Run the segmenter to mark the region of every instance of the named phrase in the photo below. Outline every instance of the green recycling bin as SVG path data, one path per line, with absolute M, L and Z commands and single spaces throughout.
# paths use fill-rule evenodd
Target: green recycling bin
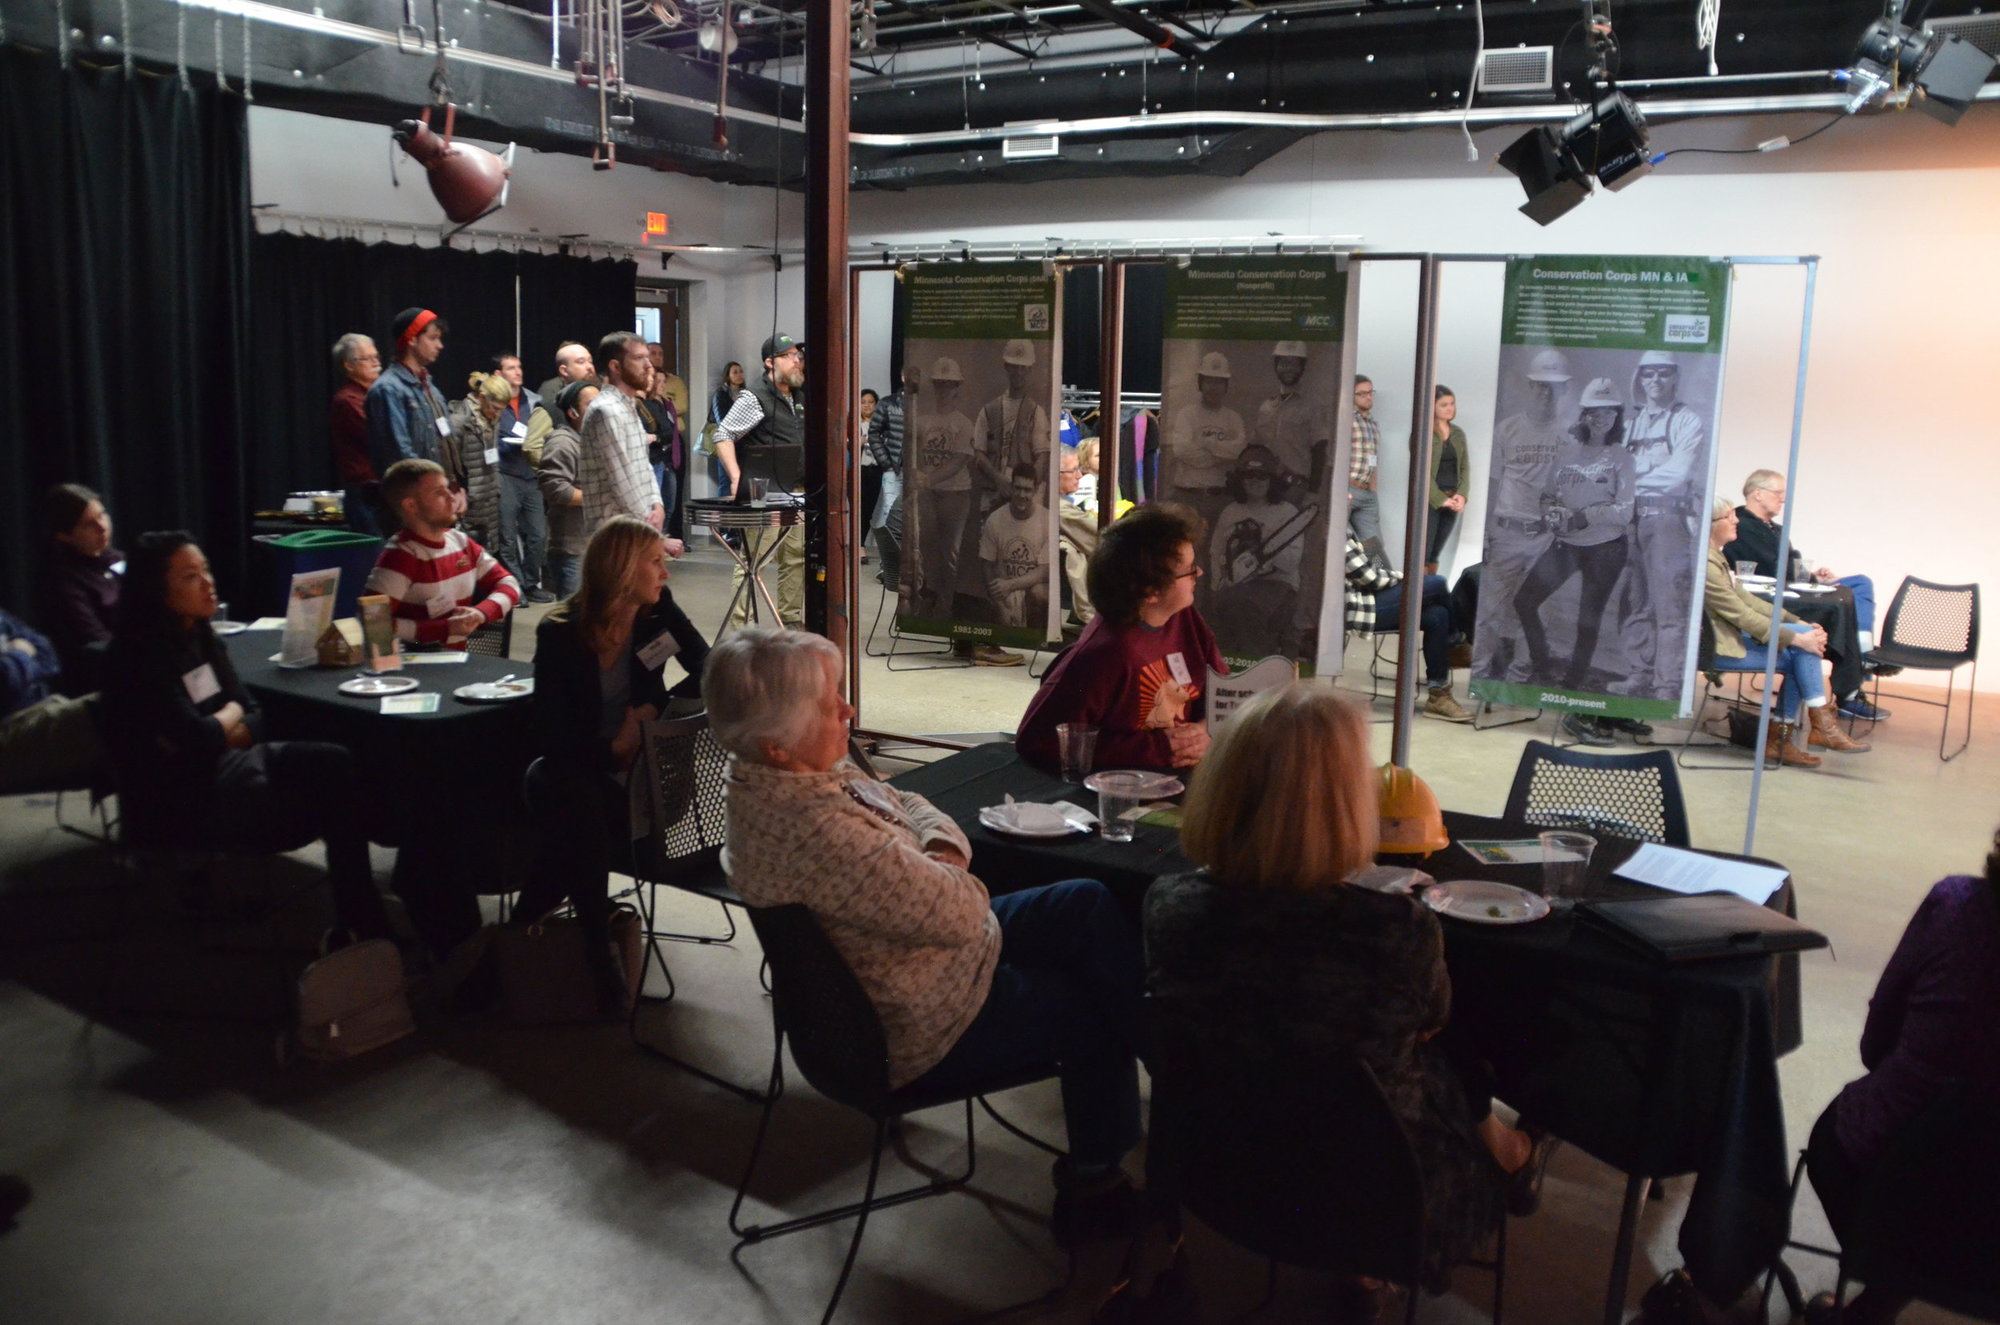
M 335 616 L 344 617 L 356 615 L 356 599 L 361 595 L 384 542 L 376 536 L 343 529 L 310 529 L 282 535 L 259 535 L 254 538 L 256 575 L 261 597 L 256 607 L 257 615 L 284 615 L 294 574 L 338 567 L 341 573 L 336 596 Z

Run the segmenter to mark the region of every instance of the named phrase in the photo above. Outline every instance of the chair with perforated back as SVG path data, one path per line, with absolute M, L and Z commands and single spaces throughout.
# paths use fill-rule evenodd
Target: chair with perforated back
M 731 907 L 744 905 L 722 869 L 721 852 L 726 840 L 724 802 L 727 759 L 704 714 L 649 722 L 645 730 L 645 756 L 636 769 L 649 780 L 652 831 L 634 844 L 635 896 L 642 919 L 646 944 L 645 967 L 658 969 L 669 990 L 660 1002 L 671 1001 L 677 989 L 661 945 L 666 942 L 729 944 L 737 937 L 737 927 Z M 662 929 L 658 923 L 658 888 L 675 888 L 718 903 L 727 927 L 721 934 L 690 934 Z M 757 1090 L 725 1080 L 640 1038 L 636 1008 L 631 1030 L 636 1043 L 649 1052 L 753 1102 L 764 1098 Z
M 1415 1148 L 1370 1069 L 1350 1052 L 1290 1041 L 1267 1026 L 1226 1046 L 1213 1044 L 1167 1001 L 1149 997 L 1145 1025 L 1153 1093 L 1147 1167 L 1147 1192 L 1156 1202 L 1176 1202 L 1226 1239 L 1269 1259 L 1273 1286 L 1279 1264 L 1350 1276 L 1366 1276 L 1409 1286 L 1407 1320 L 1415 1321 L 1425 1257 L 1424 1186 Z M 1496 1225 L 1496 1258 L 1481 1265 L 1495 1273 L 1492 1320 L 1501 1322 L 1504 1289 L 1505 1216 Z
M 1503 817 L 1548 828 L 1573 828 L 1686 848 L 1691 841 L 1685 806 L 1672 755 L 1665 749 L 1630 755 L 1595 754 L 1529 740 L 1522 753 Z
M 504 659 L 511 657 L 511 639 L 515 614 L 510 610 L 499 622 L 485 625 L 466 639 L 467 653 Z
M 1979 585 L 1945 585 L 1906 577 L 1889 605 L 1871 661 L 1911 670 L 1941 670 L 1947 672 L 1947 695 L 1943 702 L 1899 692 L 1888 696 L 1895 701 L 1944 708 L 1939 747 L 1940 760 L 1948 762 L 1969 747 L 1976 699 L 1976 667 L 1979 632 Z M 1966 692 L 1965 739 L 1947 754 L 1946 750 L 1958 668 L 1971 665 Z M 1879 673 L 1872 686 L 1871 704 L 1882 697 Z
M 1008 1131 L 1047 1152 L 1061 1153 L 1002 1119 L 983 1096 L 1054 1077 L 1060 1069 L 1052 1063 L 982 1081 L 973 1090 L 927 1088 L 921 1080 L 895 1089 L 889 1085 L 888 1049 L 880 1019 L 863 988 L 807 906 L 795 904 L 765 908 L 745 908 L 770 963 L 774 1022 L 778 1036 L 763 1113 L 728 1221 L 741 1246 L 851 1218 L 857 1221 L 842 1269 L 821 1321 L 831 1321 L 853 1268 L 868 1217 L 874 1211 L 963 1188 L 974 1175 L 976 1159 L 973 1108 L 975 1099 Z M 744 1224 L 739 1220 L 781 1091 L 784 1044 L 789 1041 L 799 1073 L 825 1098 L 865 1114 L 874 1124 L 869 1170 L 862 1200 L 770 1224 Z M 881 1157 L 893 1123 L 905 1114 L 961 1102 L 964 1109 L 967 1159 L 964 1171 L 885 1195 L 876 1194 Z

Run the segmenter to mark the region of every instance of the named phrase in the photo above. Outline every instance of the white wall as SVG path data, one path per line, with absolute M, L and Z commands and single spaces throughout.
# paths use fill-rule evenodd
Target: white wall
M 1978 581 L 2000 594 L 2000 520 L 1986 516 L 1987 495 L 2000 489 L 2000 455 L 1989 376 L 2000 363 L 2000 277 L 1994 216 L 2000 213 L 2000 113 L 1982 107 L 1952 130 L 1915 115 L 1844 122 L 1794 151 L 1755 157 L 1677 157 L 1621 193 L 1600 195 L 1545 230 L 1516 213 L 1521 191 L 1491 160 L 1517 130 L 1478 134 L 1483 161 L 1468 164 L 1455 131 L 1329 134 L 1306 140 L 1240 179 L 1115 180 L 856 194 L 852 202 L 856 246 L 876 240 L 1163 237 L 1357 233 L 1374 250 L 1486 253 L 1820 254 L 1800 472 L 1792 487 L 1799 545 L 1839 571 L 1873 574 L 1883 603 L 1906 573 L 1943 581 Z M 1739 269 L 1733 300 L 1718 485 L 1732 494 L 1750 468 L 1785 466 L 1804 279 L 1801 267 Z M 1502 271 L 1497 264 L 1448 266 L 1441 286 L 1438 378 L 1456 389 L 1477 472 L 1483 474 L 1491 428 Z M 1374 378 L 1385 438 L 1407 437 L 1414 331 L 1415 265 L 1378 263 L 1363 268 L 1358 369 Z M 1797 136 L 1821 121 L 1764 119 L 1657 127 L 1655 146 L 1743 146 L 1784 131 Z M 1406 459 L 1385 463 L 1385 512 L 1399 540 Z M 1482 505 L 1475 496 L 1451 563 L 1475 560 Z M 1983 687 L 2000 689 L 2000 673 L 1990 670 Z

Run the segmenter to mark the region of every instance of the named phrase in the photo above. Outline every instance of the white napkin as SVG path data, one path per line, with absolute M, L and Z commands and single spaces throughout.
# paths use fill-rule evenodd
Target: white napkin
M 1004 806 L 994 808 L 994 815 L 1008 827 L 1025 832 L 1048 833 L 1064 831 L 1069 827 L 1069 820 L 1060 810 L 1051 805 L 1029 802 L 1015 802 L 1010 797 Z
M 1409 895 L 1435 884 L 1436 880 L 1425 872 L 1407 867 L 1373 866 L 1358 871 L 1349 878 L 1349 882 L 1357 886 L 1380 892 Z

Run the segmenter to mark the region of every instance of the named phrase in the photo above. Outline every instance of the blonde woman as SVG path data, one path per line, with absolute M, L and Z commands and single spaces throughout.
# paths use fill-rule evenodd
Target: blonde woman
M 530 703 L 539 757 L 525 775 L 525 795 L 540 836 L 536 868 L 514 911 L 519 923 L 533 923 L 568 898 L 590 938 L 586 952 L 607 959 L 595 973 L 607 1016 L 626 1011 L 623 973 L 613 969 L 608 946 L 608 881 L 612 869 L 628 870 L 632 837 L 626 780 L 639 758 L 643 723 L 660 716 L 670 697 L 697 697 L 709 646 L 671 597 L 667 540 L 645 520 L 616 515 L 597 529 L 583 555 L 580 588 L 550 611 L 537 628 L 535 692 Z M 687 674 L 669 691 L 662 674 L 669 659 Z
M 1353 886 L 1345 880 L 1372 862 L 1378 838 L 1377 774 L 1369 752 L 1367 719 L 1323 682 L 1301 681 L 1258 697 L 1221 728 L 1192 785 L 1183 813 L 1182 847 L 1200 872 L 1160 879 L 1147 893 L 1144 920 L 1149 992 L 1193 1017 L 1192 1034 L 1219 1045 L 1241 1045 L 1276 1025 L 1286 1040 L 1348 1048 L 1374 1072 L 1415 1146 L 1425 1185 L 1426 1283 L 1430 1285 L 1485 1243 L 1504 1204 L 1520 1214 L 1532 1211 L 1550 1144 L 1501 1123 L 1491 1114 L 1482 1070 L 1445 1037 L 1451 995 L 1439 920 L 1415 898 Z
M 498 421 L 513 400 L 513 386 L 498 373 L 475 372 L 468 377 L 469 391 L 461 409 L 455 412 L 453 433 L 440 459 L 454 485 L 465 490 L 467 505 L 465 520 L 470 536 L 508 563 L 515 559 L 511 551 L 500 547 L 499 530 L 500 507 Z

